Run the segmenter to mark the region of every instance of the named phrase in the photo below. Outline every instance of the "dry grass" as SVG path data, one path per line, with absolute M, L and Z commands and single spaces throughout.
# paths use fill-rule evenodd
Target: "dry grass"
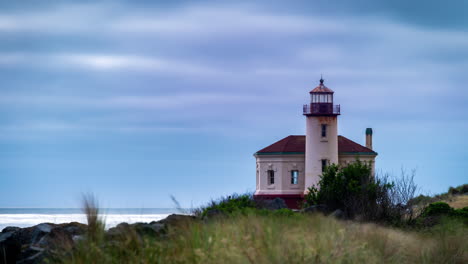
M 102 238 L 104 234 L 105 226 L 105 222 L 102 218 L 99 212 L 99 206 L 97 201 L 94 196 L 95 195 L 89 194 L 85 194 L 87 195 L 83 195 L 82 201 L 83 205 L 83 211 L 86 215 L 87 219 L 87 235 L 89 240 L 96 241 Z
M 121 241 L 104 242 L 100 244 L 85 241 L 78 246 L 76 251 L 61 259 L 61 263 L 306 263 L 453 263 L 468 263 L 468 240 L 468 232 L 466 226 L 455 224 L 425 233 L 405 232 L 370 224 L 362 224 L 351 222 L 344 222 L 320 215 L 296 215 L 290 216 L 260 215 L 253 212 L 246 215 L 239 215 L 208 222 L 193 222 L 181 225 L 176 229 L 170 229 L 166 238 L 146 238 L 142 243 L 131 236 Z
M 446 201 L 452 208 L 459 209 L 466 207 L 468 207 L 468 195 L 454 195 L 447 199 Z

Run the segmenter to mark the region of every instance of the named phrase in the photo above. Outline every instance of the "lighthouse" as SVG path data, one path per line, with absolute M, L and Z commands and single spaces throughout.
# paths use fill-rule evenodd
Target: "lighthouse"
M 316 186 L 319 181 L 321 175 L 327 165 L 332 164 L 338 164 L 338 115 L 340 115 L 340 105 L 333 105 L 333 98 L 334 92 L 324 85 L 324 81 L 321 77 L 319 85 L 310 91 L 310 103 L 303 106 L 303 114 L 306 118 L 305 162 L 305 188 L 304 192 L 307 193 L 309 187 Z
M 326 167 L 332 163 L 344 167 L 358 160 L 370 164 L 373 174 L 375 170 L 375 160 L 378 154 L 373 149 L 372 140 L 373 128 L 367 128 L 365 133 L 366 139 L 366 147 L 337 133 L 338 129 L 338 117 L 340 113 L 340 105 L 334 105 L 334 92 L 325 85 L 321 77 L 319 85 L 310 91 L 310 102 L 303 106 L 303 114 L 306 118 L 306 135 L 289 135 L 254 153 L 256 161 L 256 190 L 253 196 L 257 199 L 271 199 L 282 198 L 290 208 L 299 208 L 303 201 L 304 195 L 308 193 L 308 188 L 314 186 L 318 188 L 317 184 Z

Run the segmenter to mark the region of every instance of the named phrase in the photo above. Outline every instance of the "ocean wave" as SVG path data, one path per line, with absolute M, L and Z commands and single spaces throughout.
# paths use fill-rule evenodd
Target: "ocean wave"
M 8 226 L 27 227 L 33 226 L 42 223 L 56 223 L 54 224 L 74 222 L 86 223 L 86 214 L 0 214 L 0 230 Z M 170 213 L 165 213 L 163 214 L 110 214 L 102 216 L 106 224 L 106 229 L 113 227 L 122 222 L 132 223 L 141 222 L 148 222 L 161 220 L 167 217 Z

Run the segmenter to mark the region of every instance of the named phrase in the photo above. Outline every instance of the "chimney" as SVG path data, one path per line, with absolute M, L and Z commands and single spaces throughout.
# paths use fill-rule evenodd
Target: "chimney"
M 372 149 L 372 135 L 373 133 L 372 128 L 367 128 L 365 133 L 366 135 L 366 147 L 370 149 Z

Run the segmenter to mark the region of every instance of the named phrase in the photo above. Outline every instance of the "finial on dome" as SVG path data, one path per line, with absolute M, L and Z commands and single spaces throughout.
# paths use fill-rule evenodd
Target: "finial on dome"
M 321 75 L 320 83 L 322 86 L 324 82 L 322 74 Z

